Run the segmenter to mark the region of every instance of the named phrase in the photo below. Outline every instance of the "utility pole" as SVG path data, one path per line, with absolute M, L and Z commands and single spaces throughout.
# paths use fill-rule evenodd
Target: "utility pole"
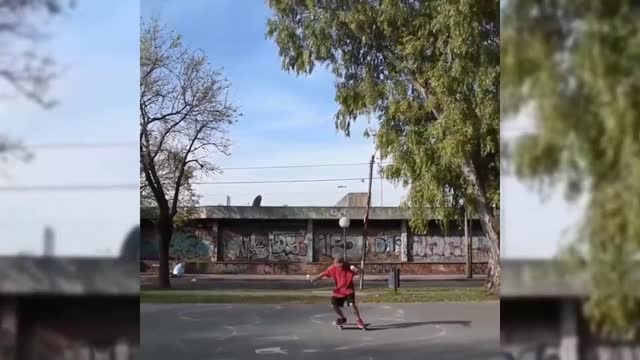
M 465 207 L 464 212 L 465 210 L 464 217 L 464 227 L 466 247 L 466 275 L 469 279 L 473 278 L 473 261 L 472 256 L 473 258 L 472 235 L 472 216 L 470 220 L 468 208 Z
M 371 202 L 372 182 L 373 166 L 374 165 L 375 153 L 371 158 L 370 162 L 369 177 L 369 181 L 367 202 L 363 224 L 362 248 L 360 272 L 360 289 L 364 288 L 365 262 L 366 253 L 367 235 L 367 228 L 369 213 L 370 206 Z
M 381 207 L 384 206 L 383 199 L 383 182 L 384 180 L 381 176 L 380 178 L 380 195 L 381 203 L 380 205 Z

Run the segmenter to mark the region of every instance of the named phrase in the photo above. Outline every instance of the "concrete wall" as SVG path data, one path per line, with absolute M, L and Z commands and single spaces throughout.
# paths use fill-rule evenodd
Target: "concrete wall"
M 373 262 L 401 262 L 401 221 L 372 221 L 367 230 L 367 259 Z M 343 255 L 344 251 L 345 242 L 343 238 L 343 230 L 339 226 L 336 221 L 318 221 L 314 223 L 314 236 L 313 234 L 315 253 L 314 260 L 322 262 L 331 261 L 332 256 L 339 255 Z M 347 259 L 350 261 L 359 261 L 361 257 L 363 241 L 362 242 L 363 226 L 362 221 L 353 221 L 346 233 L 346 239 Z
M 134 359 L 139 346 L 139 297 L 45 297 L 41 296 L 16 298 L 8 297 L 0 298 L 0 359 L 22 359 L 26 360 L 73 359 L 83 360 L 96 359 L 125 360 Z
M 250 221 L 237 220 L 222 223 L 220 227 L 223 256 L 222 261 L 269 261 L 273 262 L 284 261 L 297 262 L 306 261 L 308 255 L 311 250 L 306 238 L 307 228 L 307 221 L 292 221 L 254 220 Z
M 251 272 L 260 273 L 309 273 L 296 264 L 329 263 L 333 255 L 343 255 L 346 245 L 347 261 L 360 262 L 363 244 L 363 221 L 352 220 L 345 237 L 336 220 L 286 219 L 231 219 L 217 220 L 195 220 L 187 226 L 175 232 L 170 249 L 170 257 L 178 257 L 196 265 L 193 270 L 198 272 L 231 273 Z M 381 268 L 386 264 L 412 264 L 406 269 L 408 273 L 447 274 L 464 274 L 467 257 L 467 248 L 463 230 L 456 224 L 450 225 L 446 232 L 433 221 L 425 234 L 413 234 L 404 220 L 371 220 L 367 230 L 366 258 L 368 262 Z M 483 235 L 480 225 L 477 221 L 471 229 L 473 263 L 482 265 L 487 262 L 489 251 L 488 239 Z M 143 260 L 157 260 L 157 237 L 151 222 L 143 221 L 141 225 L 142 231 L 141 256 Z M 371 268 L 372 273 L 387 272 Z M 241 265 L 246 262 L 258 264 Z M 475 266 L 474 271 L 482 268 Z
M 305 263 L 269 262 L 186 262 L 186 273 L 242 274 L 260 274 L 271 275 L 302 274 L 314 274 L 319 273 L 324 270 L 329 266 L 328 262 L 321 263 L 317 262 Z M 366 274 L 387 274 L 395 268 L 400 269 L 401 273 L 407 275 L 416 275 L 427 274 L 440 275 L 465 274 L 465 264 L 461 263 L 377 263 L 367 262 L 365 268 Z M 476 275 L 486 274 L 487 267 L 486 263 L 473 264 L 473 270 Z
M 428 225 L 428 231 L 424 234 L 411 234 L 410 249 L 410 256 L 412 261 L 417 262 L 466 262 L 466 243 L 464 235 L 464 229 L 459 227 L 455 224 L 450 225 L 446 232 L 436 223 L 433 222 Z M 481 263 L 488 261 L 490 249 L 488 241 L 479 223 L 480 222 L 474 221 L 470 231 L 472 242 L 472 261 Z
M 582 301 L 572 298 L 501 298 L 501 343 L 503 348 L 505 359 L 557 360 L 640 360 L 640 340 L 633 342 L 617 342 L 605 341 L 590 331 L 588 324 L 581 311 Z
M 506 359 L 523 359 L 538 360 L 557 359 L 560 338 L 560 322 L 559 305 L 556 301 L 543 299 L 523 300 L 501 301 L 500 308 L 500 321 L 501 343 Z
M 640 359 L 640 337 L 635 341 L 621 341 L 617 342 L 603 339 L 590 331 L 589 327 L 585 319 L 580 316 L 578 320 L 579 322 L 580 340 L 579 347 L 581 355 L 580 359 L 591 360 L 636 360 Z
M 198 260 L 217 261 L 218 239 L 217 221 L 213 220 L 211 221 L 195 221 L 182 229 L 175 231 L 170 247 L 170 257 L 178 258 L 193 260 Z M 141 221 L 141 245 L 140 247 L 141 259 L 148 260 L 158 260 L 158 235 L 153 225 L 150 221 Z

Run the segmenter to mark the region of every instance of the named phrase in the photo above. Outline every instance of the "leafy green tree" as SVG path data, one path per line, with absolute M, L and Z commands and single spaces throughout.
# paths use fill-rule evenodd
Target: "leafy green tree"
M 499 0 L 462 1 L 392 0 L 367 1 L 363 0 L 269 0 L 274 15 L 269 19 L 267 34 L 278 44 L 284 70 L 309 75 L 317 64 L 327 66 L 336 78 L 336 100 L 340 107 L 336 115 L 336 127 L 349 135 L 351 123 L 364 116 L 374 116 L 378 122 L 372 135 L 382 158 L 394 160 L 382 170 L 385 177 L 410 188 L 405 204 L 412 213 L 411 226 L 418 231 L 424 230 L 429 217 L 435 214 L 448 219 L 460 219 L 465 205 L 479 215 L 482 226 L 491 243 L 488 284 L 489 289 L 496 291 L 500 285 L 499 258 L 499 227 L 496 220 L 499 209 L 499 87 L 500 68 L 499 25 Z
M 546 187 L 563 185 L 571 200 L 582 194 L 589 198 L 581 234 L 567 253 L 589 274 L 591 290 L 590 299 L 585 309 L 595 330 L 608 337 L 636 337 L 640 315 L 639 284 L 637 260 L 640 252 L 640 94 L 640 4 L 636 1 L 585 1 L 571 0 L 546 2 L 530 0 L 508 1 L 502 13 L 502 103 L 503 118 L 511 117 L 526 106 L 532 106 L 538 131 L 517 141 L 512 152 L 514 166 L 518 177 L 542 182 Z

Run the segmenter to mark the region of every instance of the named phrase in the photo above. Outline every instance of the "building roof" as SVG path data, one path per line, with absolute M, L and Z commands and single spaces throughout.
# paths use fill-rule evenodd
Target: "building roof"
M 361 192 L 355 193 L 356 192 L 351 192 L 346 194 L 337 202 L 335 206 L 340 207 L 366 207 L 369 193 L 365 192 Z
M 553 298 L 584 297 L 588 296 L 589 291 L 588 280 L 585 273 L 570 273 L 562 269 L 562 263 L 555 260 L 537 260 L 503 259 L 501 262 L 502 282 L 500 294 L 500 298 L 529 298 L 533 297 L 537 298 L 546 297 Z
M 317 220 L 336 220 L 343 216 L 346 216 L 353 220 L 363 219 L 366 211 L 366 207 L 323 207 L 301 206 L 261 206 L 257 207 L 247 206 L 204 206 L 198 208 L 194 219 L 293 219 L 304 220 L 308 219 Z M 370 207 L 369 219 L 374 220 L 409 220 L 409 214 L 406 210 L 400 207 Z M 141 208 L 141 219 L 152 220 L 157 216 L 157 208 Z M 432 219 L 439 219 L 434 215 Z
M 139 265 L 137 261 L 103 258 L 17 257 L 0 257 L 0 295 L 11 295 L 15 296 L 32 295 L 59 295 L 63 296 L 88 295 L 104 295 L 139 296 Z
M 261 206 L 257 207 L 247 206 L 204 206 L 198 208 L 195 217 L 197 219 L 297 219 L 304 220 L 308 219 L 319 220 L 329 220 L 338 219 L 343 216 L 347 216 L 351 219 L 364 219 L 365 207 L 317 207 Z M 408 214 L 402 209 L 398 207 L 370 207 L 369 219 L 392 220 L 408 219 Z M 143 219 L 153 219 L 157 213 L 157 209 L 153 208 L 145 208 L 141 210 L 141 215 Z

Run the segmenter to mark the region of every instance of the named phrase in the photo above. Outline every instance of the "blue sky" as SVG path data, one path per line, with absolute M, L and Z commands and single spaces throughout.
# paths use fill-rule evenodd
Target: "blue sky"
M 0 119 L 0 131 L 33 144 L 92 142 L 114 142 L 137 143 L 138 133 L 139 19 L 157 16 L 171 29 L 183 35 L 186 45 L 204 50 L 214 66 L 221 67 L 232 84 L 231 95 L 244 115 L 231 130 L 232 155 L 215 159 L 223 167 L 367 162 L 374 150 L 372 142 L 360 136 L 365 125 L 359 122 L 350 139 L 335 130 L 332 117 L 338 107 L 334 102 L 333 77 L 320 67 L 311 76 L 299 77 L 282 71 L 276 45 L 264 35 L 269 11 L 264 2 L 258 1 L 247 7 L 247 2 L 231 0 L 143 1 L 118 0 L 78 2 L 76 10 L 48 24 L 52 39 L 43 45 L 65 70 L 53 87 L 60 106 L 46 111 L 22 99 L 0 102 Z M 0 242 L 0 254 L 41 253 L 43 226 L 52 225 L 56 231 L 57 253 L 71 255 L 97 255 L 117 252 L 126 233 L 138 220 L 138 192 L 134 191 L 58 193 L 0 193 L 0 228 L 6 241 Z M 119 148 L 75 150 L 63 149 L 36 150 L 34 161 L 24 164 L 14 162 L 5 166 L 0 176 L 0 186 L 26 184 L 136 184 L 138 180 L 138 154 L 136 146 Z M 581 211 L 580 206 L 567 205 L 558 193 L 543 203 L 538 195 L 514 178 L 505 175 L 502 180 L 502 233 L 505 257 L 550 257 Z M 228 194 L 235 205 L 247 205 L 258 194 L 263 194 L 263 205 L 332 205 L 347 191 L 366 191 L 366 182 L 338 183 L 222 185 L 204 185 L 197 188 L 204 196 L 202 204 L 223 204 Z M 367 165 L 361 166 L 258 170 L 229 170 L 214 179 L 220 181 L 367 177 Z M 403 197 L 403 190 L 377 180 L 373 183 L 373 205 L 397 205 Z M 532 114 L 523 114 L 521 121 L 531 122 Z
M 139 5 L 136 1 L 120 0 L 116 1 L 80 1 L 74 10 L 46 24 L 50 39 L 38 45 L 39 49 L 55 58 L 62 72 L 51 88 L 60 105 L 50 110 L 44 110 L 32 103 L 18 97 L 0 103 L 0 131 L 8 134 L 29 144 L 45 144 L 99 142 L 115 142 L 136 143 L 138 131 Z M 0 192 L 0 227 L 3 239 L 0 243 L 0 254 L 13 254 L 22 252 L 40 254 L 42 250 L 42 233 L 45 225 L 52 225 L 56 234 L 56 253 L 70 255 L 114 255 L 118 253 L 124 236 L 139 220 L 138 191 L 32 193 Z M 119 148 L 103 149 L 50 149 L 34 150 L 34 160 L 25 164 L 13 162 L 3 166 L 0 176 L 0 186 L 15 185 L 134 184 L 138 182 L 138 154 L 136 146 Z
M 231 156 L 217 158 L 222 167 L 307 164 L 366 163 L 375 150 L 372 141 L 361 136 L 367 121 L 358 125 L 350 139 L 335 130 L 333 116 L 337 109 L 334 99 L 333 76 L 320 66 L 311 76 L 296 76 L 281 70 L 277 47 L 273 41 L 265 38 L 266 22 L 270 13 L 266 3 L 261 1 L 252 2 L 253 7 L 247 7 L 247 2 L 228 0 L 189 1 L 189 7 L 180 1 L 143 1 L 141 8 L 143 19 L 157 17 L 169 29 L 181 34 L 185 45 L 205 52 L 213 66 L 221 68 L 232 84 L 231 95 L 243 114 L 237 125 L 231 129 L 230 137 L 233 143 Z M 357 181 L 341 183 L 234 185 L 205 185 L 198 188 L 204 196 L 202 203 L 209 204 L 225 203 L 227 195 L 231 196 L 232 204 L 245 205 L 251 202 L 256 195 L 263 194 L 263 205 L 334 205 L 346 191 L 336 187 L 343 184 L 347 191 L 366 191 L 366 183 Z M 229 171 L 215 178 L 221 181 L 368 177 L 368 165 L 346 167 Z M 404 191 L 383 183 L 383 201 L 386 206 L 399 204 Z M 380 181 L 373 184 L 373 205 L 380 205 Z
M 176 0 L 142 1 L 142 14 L 144 18 L 157 17 L 171 29 L 183 35 L 186 44 L 205 51 L 213 64 L 222 67 L 233 84 L 233 94 L 245 115 L 231 133 L 234 144 L 232 157 L 220 159 L 222 166 L 233 167 L 254 165 L 365 162 L 374 150 L 371 141 L 360 136 L 364 124 L 360 124 L 349 139 L 335 132 L 332 117 L 337 107 L 334 102 L 333 79 L 329 71 L 319 68 L 310 76 L 300 77 L 281 71 L 277 48 L 273 41 L 265 38 L 265 23 L 269 16 L 269 11 L 264 2 L 257 1 L 247 8 L 247 2 L 228 0 L 191 0 L 188 7 Z M 535 258 L 553 256 L 562 241 L 572 237 L 575 222 L 581 213 L 581 205 L 574 206 L 566 203 L 558 190 L 544 201 L 529 186 L 506 174 L 502 179 L 503 239 L 504 249 L 503 256 Z M 331 205 L 341 196 L 334 183 L 310 185 L 304 184 L 202 187 L 206 203 L 223 203 L 226 194 L 230 194 L 234 203 L 246 204 L 258 193 L 263 195 L 264 203 L 269 205 L 304 204 Z M 228 171 L 219 178 L 226 180 L 299 178 L 312 177 L 357 177 L 366 175 L 366 165 L 361 167 L 258 171 Z M 505 136 L 512 136 L 533 122 L 533 114 L 525 112 L 505 130 Z M 385 183 L 383 191 L 384 205 L 397 205 L 404 192 Z M 380 205 L 380 182 L 375 182 L 373 189 L 373 205 Z M 366 191 L 365 183 L 345 183 L 351 191 Z

